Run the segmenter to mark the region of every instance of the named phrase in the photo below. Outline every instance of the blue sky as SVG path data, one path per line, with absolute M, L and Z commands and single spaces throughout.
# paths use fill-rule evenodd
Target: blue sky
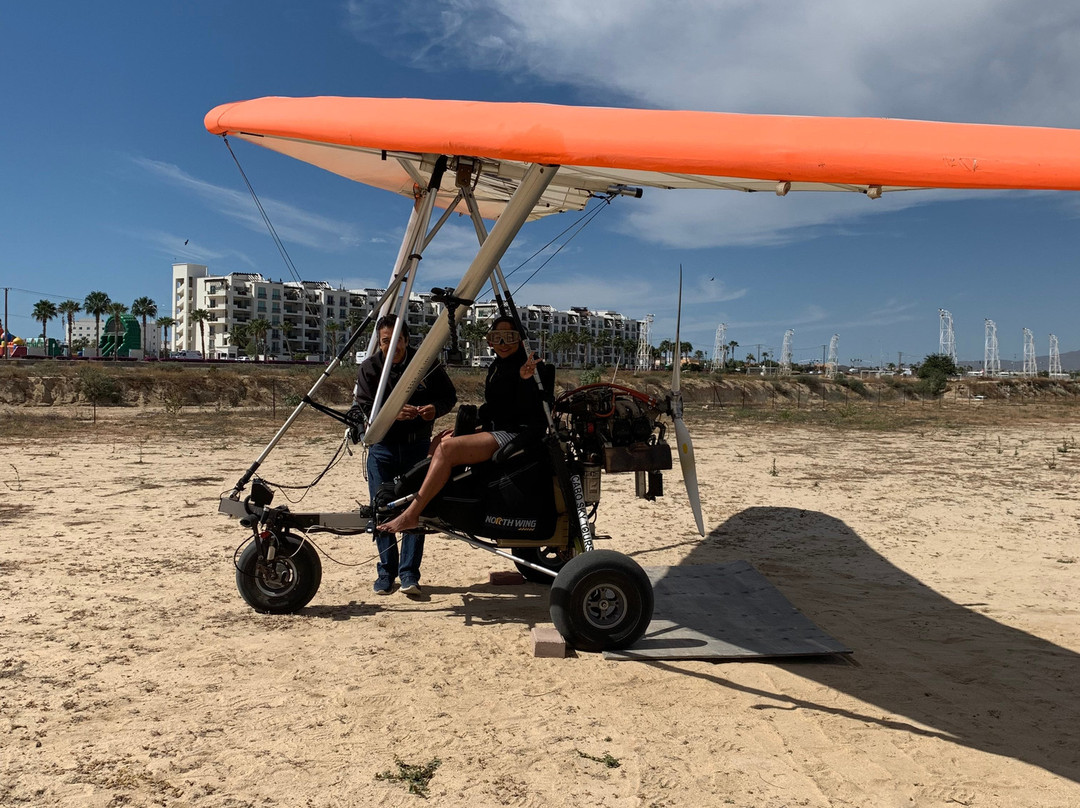
M 1075 2 L 1006 0 L 773 2 L 604 0 L 525 3 L 500 0 L 293 3 L 284 1 L 86 4 L 42 1 L 6 5 L 0 16 L 0 100 L 0 286 L 7 287 L 11 331 L 24 337 L 40 333 L 29 312 L 41 297 L 82 299 L 94 289 L 126 303 L 147 294 L 168 314 L 172 261 L 205 262 L 213 272 L 257 271 L 274 278 L 290 277 L 221 140 L 204 132 L 203 115 L 218 103 L 268 95 L 404 96 L 789 114 L 846 115 L 1080 127 L 1080 7 Z M 517 294 L 518 301 L 615 309 L 634 317 L 655 314 L 654 343 L 674 335 L 674 276 L 680 263 L 686 275 L 683 338 L 710 353 L 719 322 L 743 352 L 759 344 L 778 354 L 785 329 L 793 328 L 796 361 L 818 358 L 833 333 L 840 334 L 840 362 L 919 358 L 938 349 L 938 308 L 953 312 L 960 358 L 982 359 L 984 317 L 996 320 L 1002 360 L 1022 359 L 1022 328 L 1032 329 L 1040 356 L 1055 332 L 1063 352 L 1080 349 L 1080 277 L 1076 271 L 1080 195 L 1063 193 L 907 192 L 872 201 L 857 195 L 646 192 L 641 200 L 617 199 Z M 302 276 L 352 287 L 384 284 L 408 217 L 409 202 L 238 141 L 233 146 Z M 420 288 L 443 284 L 462 268 L 476 239 L 463 223 L 454 222 L 431 245 Z M 575 219 L 571 213 L 527 226 L 502 266 L 508 272 Z M 535 263 L 512 276 L 523 281 Z

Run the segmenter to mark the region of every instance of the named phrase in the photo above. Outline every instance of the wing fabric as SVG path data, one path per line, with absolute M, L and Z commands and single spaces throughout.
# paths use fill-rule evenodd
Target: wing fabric
M 209 132 L 247 140 L 374 187 L 412 196 L 417 178 L 428 177 L 436 156 L 446 154 L 468 169 L 483 216 L 496 219 L 530 163 L 561 165 L 555 180 L 534 207 L 531 218 L 583 208 L 592 194 L 605 193 L 611 185 L 774 192 L 805 191 L 851 191 L 877 196 L 884 192 L 922 188 L 1080 190 L 1080 130 L 867 118 L 835 118 L 580 107 L 519 103 L 331 97 L 295 98 L 270 97 L 221 105 L 206 114 L 205 125 Z M 438 202 L 445 207 L 456 194 L 454 170 L 445 176 Z

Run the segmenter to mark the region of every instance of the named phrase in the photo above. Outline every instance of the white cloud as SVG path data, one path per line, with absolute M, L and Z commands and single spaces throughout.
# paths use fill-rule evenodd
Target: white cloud
M 884 302 L 877 308 L 864 312 L 857 318 L 830 323 L 829 326 L 834 329 L 873 328 L 926 319 L 927 314 L 924 307 L 920 304 L 912 301 L 906 302 L 893 299 Z
M 600 90 L 622 94 L 632 103 L 661 107 L 800 114 L 865 115 L 1061 125 L 1080 124 L 1080 93 L 1075 92 L 1080 71 L 1080 6 L 1060 0 L 1034 4 L 1020 0 L 879 0 L 818 0 L 812 3 L 753 3 L 742 0 L 594 0 L 586 5 L 575 0 L 523 3 L 516 0 L 451 0 L 440 4 L 439 26 L 435 26 L 428 0 L 402 0 L 390 6 L 353 0 L 348 6 L 350 27 L 356 36 L 391 53 L 406 39 L 414 65 L 439 70 L 466 60 L 469 66 L 575 85 L 590 94 Z
M 437 71 L 461 66 L 578 88 L 582 97 L 637 106 L 789 114 L 889 117 L 1080 127 L 1080 5 L 1062 0 L 1033 3 L 1022 0 L 880 0 L 818 0 L 812 3 L 752 3 L 745 0 L 607 0 L 522 3 L 517 0 L 450 0 L 439 4 L 439 26 L 432 26 L 431 4 L 423 0 L 402 0 L 392 5 L 353 1 L 348 4 L 349 24 L 357 38 L 390 54 L 409 53 L 414 66 Z M 939 193 L 892 194 L 876 201 L 845 194 L 794 194 L 770 201 L 767 195 L 652 193 L 625 220 L 623 231 L 657 243 L 682 246 L 773 245 L 802 240 L 885 211 L 944 199 Z
M 226 260 L 235 260 L 254 269 L 257 263 L 247 255 L 235 249 L 218 250 L 189 238 L 184 238 L 176 234 L 156 229 L 126 230 L 117 228 L 117 231 L 129 237 L 150 245 L 174 261 L 185 261 L 204 264 L 208 264 Z
M 267 198 L 260 198 L 261 202 L 275 230 L 286 244 L 299 244 L 323 251 L 336 253 L 359 246 L 364 241 L 355 225 L 309 212 L 290 204 Z M 211 209 L 235 220 L 256 232 L 267 233 L 267 227 L 250 196 L 239 191 L 209 183 L 189 175 L 176 165 L 135 156 L 131 161 L 155 178 L 199 197 Z

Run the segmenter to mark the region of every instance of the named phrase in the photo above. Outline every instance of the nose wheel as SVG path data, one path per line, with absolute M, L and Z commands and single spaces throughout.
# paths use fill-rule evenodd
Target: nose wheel
M 583 651 L 617 650 L 630 646 L 644 634 L 652 617 L 654 603 L 652 585 L 643 569 L 629 557 L 611 550 L 595 550 L 578 555 L 566 563 L 553 582 L 550 599 L 550 614 L 555 627 L 572 646 Z
M 322 568 L 318 553 L 310 544 L 290 535 L 286 535 L 272 558 L 262 557 L 255 542 L 249 543 L 236 564 L 236 582 L 238 590 L 245 602 L 258 612 L 273 614 L 293 613 L 307 605 L 317 592 L 321 581 Z

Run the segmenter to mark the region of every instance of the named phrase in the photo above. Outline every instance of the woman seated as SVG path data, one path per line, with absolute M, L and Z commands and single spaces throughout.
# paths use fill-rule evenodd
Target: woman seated
M 550 401 L 551 391 L 543 391 L 533 377 L 539 360 L 527 352 L 512 318 L 504 316 L 495 319 L 486 339 L 496 357 L 489 368 L 485 385 L 485 403 L 480 409 L 480 418 L 487 431 L 438 438 L 426 476 L 415 498 L 399 516 L 378 526 L 378 530 L 393 533 L 417 529 L 421 512 L 447 482 L 453 467 L 476 464 L 491 459 L 495 452 L 523 432 L 543 430 L 548 422 L 542 405 L 545 398 Z

